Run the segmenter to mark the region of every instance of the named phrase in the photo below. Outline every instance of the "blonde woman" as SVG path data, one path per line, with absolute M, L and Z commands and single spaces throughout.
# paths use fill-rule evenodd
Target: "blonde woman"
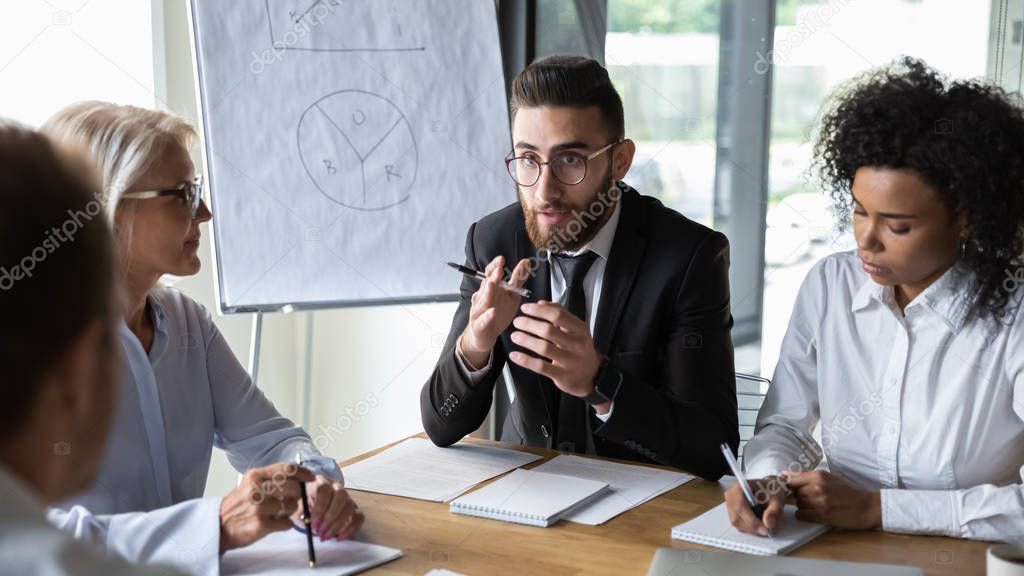
M 333 461 L 320 456 L 307 434 L 280 413 L 252 382 L 203 306 L 179 291 L 159 284 L 163 275 L 188 276 L 199 272 L 200 224 L 212 219 L 188 153 L 197 137 L 193 128 L 180 118 L 164 112 L 100 102 L 80 102 L 57 113 L 41 129 L 57 141 L 86 146 L 99 168 L 106 193 L 106 215 L 112 227 L 121 269 L 121 286 L 127 310 L 119 333 L 125 356 L 125 385 L 104 460 L 92 489 L 51 512 L 51 521 L 85 539 L 104 540 L 109 548 L 132 560 L 174 562 L 198 573 L 217 573 L 219 552 L 249 544 L 271 532 L 290 528 L 297 513 L 300 482 L 309 480 L 314 532 L 322 539 L 350 537 L 361 525 L 364 517 L 343 487 L 341 472 Z M 233 466 L 246 475 L 242 483 L 223 498 L 202 498 L 214 445 L 224 450 Z M 317 475 L 291 464 L 299 451 Z

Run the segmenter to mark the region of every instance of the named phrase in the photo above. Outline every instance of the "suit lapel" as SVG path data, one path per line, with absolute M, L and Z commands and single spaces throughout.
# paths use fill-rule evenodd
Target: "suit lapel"
M 534 266 L 531 276 L 524 286 L 532 292 L 531 297 L 525 300 L 529 302 L 536 302 L 540 300 L 550 300 L 551 296 L 550 274 L 549 265 L 546 258 L 540 258 L 545 254 L 542 252 L 538 253 L 529 238 L 525 228 L 521 227 L 516 233 L 516 253 L 515 262 L 505 263 L 510 269 L 514 269 L 519 260 L 526 258 L 531 260 L 531 265 Z
M 644 231 L 647 215 L 635 190 L 626 187 L 619 199 L 621 214 L 604 274 L 594 334 L 595 347 L 601 355 L 607 356 L 627 299 L 636 278 L 648 241 Z

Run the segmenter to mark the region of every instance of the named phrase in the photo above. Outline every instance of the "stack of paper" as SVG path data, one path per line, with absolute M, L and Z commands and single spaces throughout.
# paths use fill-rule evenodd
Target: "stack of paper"
M 692 475 L 643 466 L 633 465 L 571 455 L 561 455 L 533 469 L 540 472 L 597 480 L 607 483 L 611 489 L 607 494 L 585 506 L 576 509 L 564 518 L 570 521 L 591 525 L 599 525 L 622 513 L 642 504 L 659 495 L 694 479 Z
M 583 506 L 606 492 L 609 486 L 603 482 L 550 474 L 528 470 L 519 469 L 506 476 L 478 490 L 460 497 L 451 503 L 450 508 L 453 513 L 477 516 L 485 518 L 546 527 L 556 522 L 578 506 Z
M 672 538 L 745 553 L 766 556 L 785 554 L 799 547 L 829 530 L 827 525 L 803 522 L 795 518 L 796 506 L 789 505 L 785 506 L 781 526 L 770 536 L 761 536 L 739 532 L 729 521 L 725 502 L 690 521 L 674 527 L 671 532 Z
M 501 448 L 462 443 L 446 448 L 438 447 L 428 440 L 420 438 L 411 438 L 374 456 L 345 467 L 343 471 L 347 488 L 439 502 L 447 502 L 478 484 L 489 479 L 541 458 L 529 453 Z

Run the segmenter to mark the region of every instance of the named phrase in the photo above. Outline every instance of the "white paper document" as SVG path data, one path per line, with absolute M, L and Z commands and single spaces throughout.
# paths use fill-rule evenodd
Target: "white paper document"
M 292 529 L 271 534 L 249 546 L 226 552 L 220 560 L 220 574 L 225 575 L 273 575 L 277 576 L 319 574 L 340 576 L 355 574 L 396 559 L 402 556 L 402 550 L 352 540 L 320 542 L 317 537 L 314 542 L 317 564 L 316 568 L 309 568 L 306 536 Z
M 653 468 L 569 455 L 561 455 L 533 469 L 540 472 L 596 480 L 609 484 L 610 489 L 607 494 L 565 516 L 565 520 L 591 525 L 599 525 L 622 513 L 642 504 L 695 478 L 692 475 Z
M 516 450 L 462 443 L 446 448 L 437 447 L 427 439 L 411 438 L 376 455 L 343 468 L 347 488 L 439 502 L 448 502 L 481 482 L 537 460 L 540 456 Z

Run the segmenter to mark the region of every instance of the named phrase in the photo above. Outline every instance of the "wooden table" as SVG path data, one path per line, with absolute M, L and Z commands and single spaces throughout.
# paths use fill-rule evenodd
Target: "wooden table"
M 500 574 L 582 574 L 645 575 L 657 547 L 709 549 L 700 545 L 671 540 L 671 528 L 702 513 L 723 501 L 721 484 L 695 479 L 597 527 L 563 521 L 547 529 L 452 514 L 447 503 L 438 503 L 352 490 L 354 496 L 367 519 L 358 539 L 402 549 L 405 557 L 375 569 L 372 574 L 407 574 L 422 575 L 432 569 L 447 569 L 473 576 Z M 924 537 L 882 533 L 833 530 L 793 552 L 790 556 L 870 562 L 917 565 L 930 575 L 966 576 L 985 573 L 985 554 L 989 543 L 939 537 Z M 549 458 L 559 452 L 467 438 L 466 442 L 523 450 Z M 343 466 L 378 453 L 387 446 L 344 462 Z M 543 459 L 525 466 L 530 468 L 543 463 Z

